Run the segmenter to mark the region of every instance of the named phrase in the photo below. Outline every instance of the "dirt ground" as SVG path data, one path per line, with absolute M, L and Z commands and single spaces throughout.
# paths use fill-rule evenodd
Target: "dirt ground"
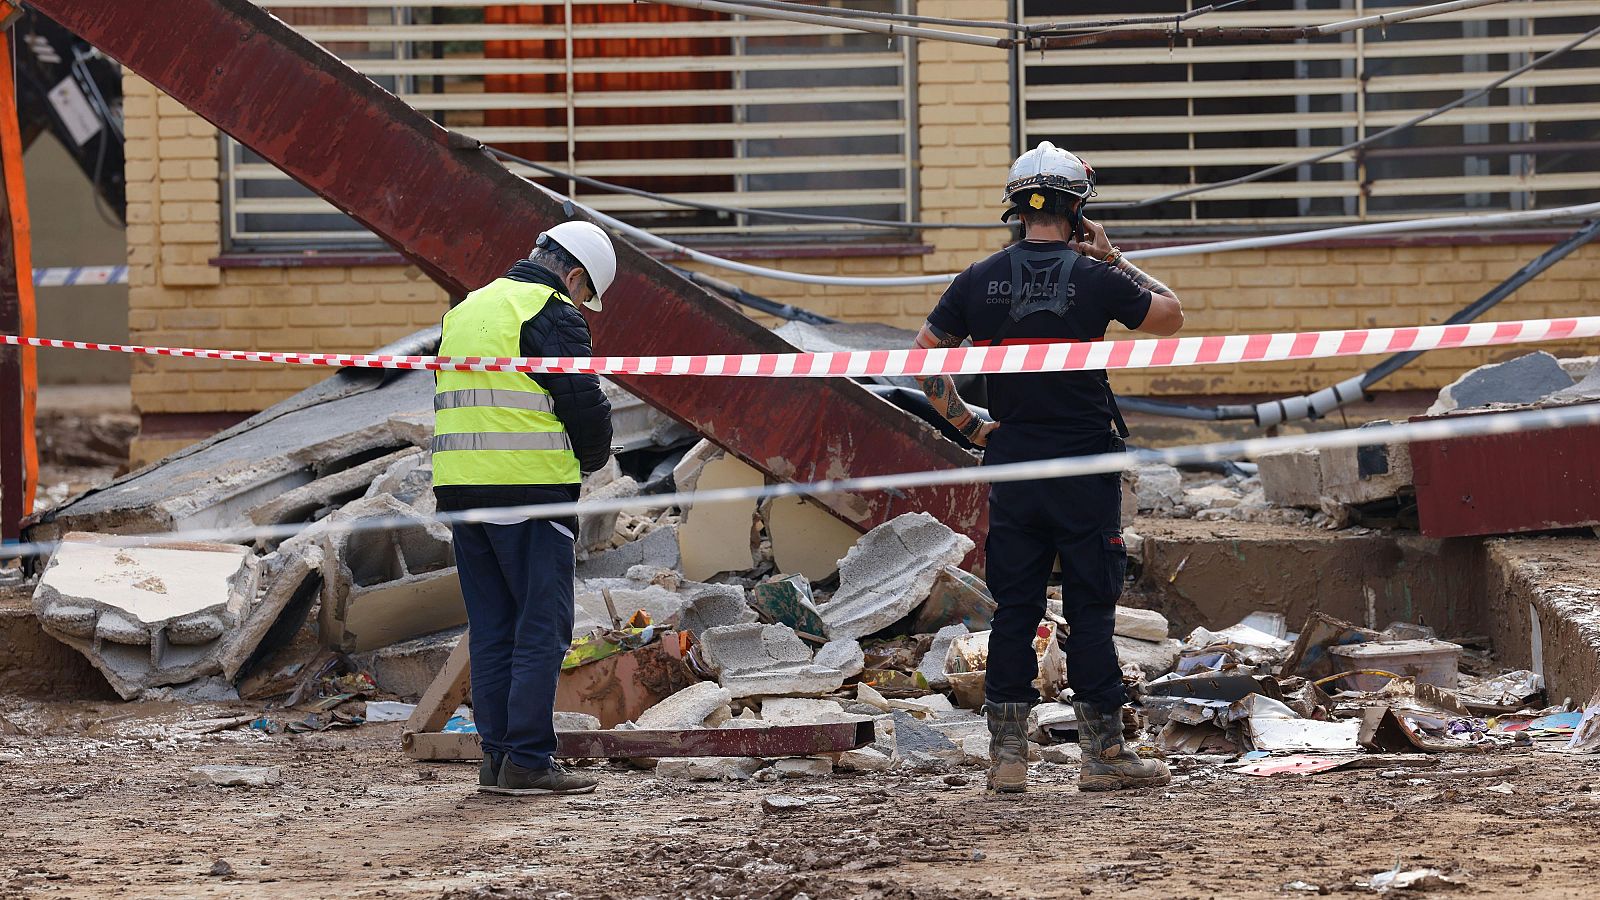
M 1600 758 L 1527 751 L 1435 757 L 1433 768 L 1383 768 L 1270 778 L 1243 777 L 1214 764 L 1182 768 L 1173 787 L 1110 795 L 1078 793 L 1073 768 L 1040 763 L 1031 792 L 1012 800 L 985 796 L 980 770 L 963 768 L 954 776 L 881 774 L 774 783 L 716 784 L 668 782 L 620 765 L 602 767 L 602 789 L 587 797 L 522 800 L 475 794 L 475 766 L 413 763 L 398 752 L 399 723 L 273 738 L 243 729 L 196 735 L 183 722 L 259 712 L 254 706 L 0 703 L 0 897 L 525 898 L 959 898 L 1014 897 L 1243 898 L 1294 895 L 1293 881 L 1335 892 L 1371 893 L 1354 884 L 1393 866 L 1458 868 L 1471 875 L 1460 896 L 1593 897 L 1600 847 Z M 209 764 L 281 766 L 282 783 L 256 790 L 191 783 L 191 767 Z M 798 810 L 763 812 L 762 798 L 781 794 L 810 801 Z M 1487 788 L 1509 783 L 1510 795 Z

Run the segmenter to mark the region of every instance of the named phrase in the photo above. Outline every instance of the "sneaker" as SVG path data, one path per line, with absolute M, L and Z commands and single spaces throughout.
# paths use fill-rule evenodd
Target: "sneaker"
M 594 792 L 599 780 L 590 776 L 577 774 L 556 762 L 547 769 L 527 769 L 507 759 L 501 763 L 496 786 L 484 789 L 492 793 L 514 796 L 557 794 L 580 794 Z
M 479 792 L 490 792 L 498 785 L 499 773 L 504 759 L 503 755 L 486 753 L 480 766 L 478 788 Z

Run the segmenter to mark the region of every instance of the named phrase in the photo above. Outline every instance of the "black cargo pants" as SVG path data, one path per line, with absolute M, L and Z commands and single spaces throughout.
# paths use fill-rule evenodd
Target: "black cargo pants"
M 1062 643 L 1074 699 L 1108 712 L 1119 709 L 1125 698 L 1113 636 L 1116 604 L 1121 594 L 1127 563 L 1120 527 L 1121 476 L 1115 473 L 1038 481 L 998 483 L 991 486 L 989 530 L 986 546 L 987 583 L 997 603 L 990 636 L 985 693 L 990 703 L 1038 702 L 1039 696 L 1032 683 L 1038 674 L 1033 641 L 1046 609 L 1046 586 L 1058 555 L 1062 566 L 1063 612 L 1071 631 Z M 1008 423 L 993 432 L 984 463 L 989 465 L 1052 457 L 1106 452 L 1112 446 L 1110 433 L 1064 440 Z

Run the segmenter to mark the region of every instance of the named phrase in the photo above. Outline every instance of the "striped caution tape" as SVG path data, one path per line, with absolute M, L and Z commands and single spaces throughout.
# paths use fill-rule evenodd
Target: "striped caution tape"
M 143 355 L 337 367 L 500 372 L 749 377 L 826 377 L 915 376 L 1154 368 L 1295 360 L 1504 345 L 1600 336 L 1600 316 L 1312 332 L 954 348 L 720 355 L 489 358 L 265 352 L 142 346 L 0 336 L 0 344 L 104 351 Z
M 36 287 L 124 284 L 128 282 L 129 267 L 125 265 L 110 266 L 44 267 L 33 269 L 33 282 Z
M 1600 426 L 1600 401 L 1559 407 L 1444 417 L 1307 434 L 1286 435 L 1131 452 L 1120 452 L 1010 463 L 759 486 L 724 488 L 596 500 L 435 512 L 431 518 L 444 524 L 505 522 L 506 517 L 548 519 L 675 506 L 684 507 L 724 502 L 743 502 L 798 495 L 815 496 L 897 490 L 927 486 L 1028 481 L 1117 472 L 1157 462 L 1177 467 L 1251 458 L 1278 451 L 1379 446 L 1565 428 Z M 274 525 L 211 528 L 138 535 L 104 535 L 99 540 L 115 545 L 138 546 L 165 541 L 219 541 L 241 543 L 257 540 L 284 540 L 307 528 L 305 522 Z M 417 515 L 366 517 L 337 525 L 347 531 L 382 531 L 416 527 Z M 49 555 L 59 541 L 0 544 L 0 559 Z

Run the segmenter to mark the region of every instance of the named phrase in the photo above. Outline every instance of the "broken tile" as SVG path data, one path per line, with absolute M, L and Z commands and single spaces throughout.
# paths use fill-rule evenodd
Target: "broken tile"
M 222 658 L 234 630 L 245 624 L 256 598 L 259 563 L 248 548 L 230 544 L 193 542 L 153 543 L 134 547 L 113 545 L 108 537 L 77 532 L 67 535 L 50 560 L 33 595 L 33 607 L 43 630 L 84 654 L 123 699 L 132 699 L 145 689 L 178 684 L 224 671 Z M 234 653 L 234 669 L 243 655 Z
M 858 639 L 882 630 L 904 618 L 927 597 L 941 567 L 957 565 L 975 547 L 972 541 L 946 527 L 931 515 L 919 512 L 902 514 L 864 534 L 840 563 L 840 587 L 828 602 L 819 607 L 829 639 L 853 638 Z
M 751 591 L 753 599 L 752 604 L 760 613 L 772 621 L 790 626 L 800 633 L 817 637 L 819 641 L 826 630 L 815 604 L 810 583 L 805 575 L 791 575 L 753 586 Z
M 912 616 L 910 631 L 913 635 L 932 633 L 946 626 L 959 623 L 971 631 L 989 630 L 996 604 L 983 581 L 955 566 L 946 566 L 940 570 L 932 585 L 927 599 L 917 607 Z

